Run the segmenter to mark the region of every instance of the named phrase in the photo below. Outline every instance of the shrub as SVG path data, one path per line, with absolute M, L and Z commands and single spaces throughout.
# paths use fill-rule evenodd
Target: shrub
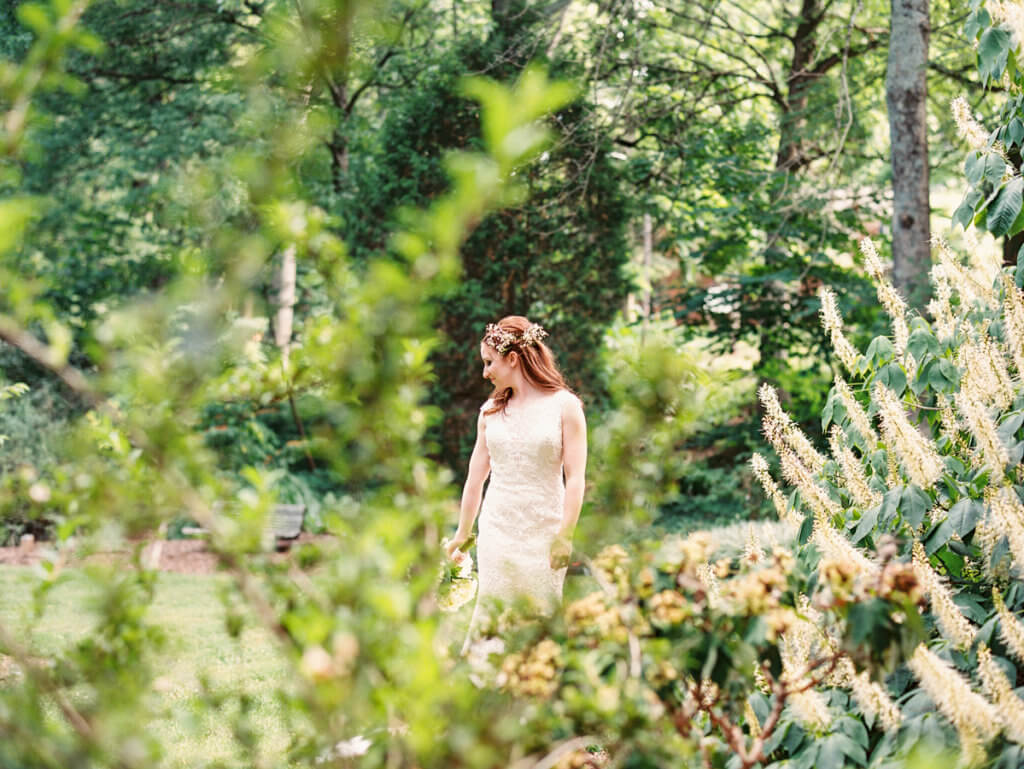
M 1019 764 L 1024 743 L 1024 701 L 1016 693 L 1016 664 L 1024 662 L 1024 599 L 1017 579 L 1024 560 L 1024 296 L 1011 271 L 977 258 L 968 272 L 944 245 L 933 274 L 936 291 L 931 320 L 909 316 L 866 239 L 864 257 L 893 325 L 893 336 L 875 338 L 862 355 L 847 341 L 829 289 L 821 291 L 823 321 L 850 380 L 837 376 L 822 416 L 832 452 L 822 455 L 782 409 L 772 388 L 763 386 L 764 427 L 793 491 L 784 494 L 759 454 L 750 463 L 794 541 L 792 547 L 767 546 L 749 533 L 741 549 L 725 530 L 718 545 L 705 531 L 627 550 L 611 545 L 588 564 L 600 587 L 567 607 L 565 624 L 536 633 L 525 645 L 536 650 L 546 637 L 558 645 L 546 665 L 528 665 L 529 650 L 507 659 L 499 683 L 542 701 L 541 710 L 573 734 L 592 734 L 618 760 L 656 765 L 674 755 L 702 753 L 707 764 L 730 759 L 730 765 L 871 765 L 907 761 L 918 751 L 959 750 L 964 764 Z
M 52 381 L 44 380 L 33 389 L 19 383 L 0 388 L 0 485 L 23 487 L 26 491 L 47 478 L 59 455 L 59 445 L 71 417 L 71 409 Z M 15 543 L 22 534 L 30 533 L 39 538 L 48 537 L 55 522 L 53 511 L 23 498 L 0 506 L 0 545 Z

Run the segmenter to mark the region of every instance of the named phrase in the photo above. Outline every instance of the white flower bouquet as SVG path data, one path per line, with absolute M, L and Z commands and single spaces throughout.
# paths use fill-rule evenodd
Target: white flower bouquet
M 475 535 L 468 540 L 455 551 L 453 558 L 446 558 L 442 560 L 438 590 L 438 607 L 445 612 L 455 612 L 475 597 L 477 586 L 473 559 L 468 550 L 475 540 Z M 442 547 L 448 543 L 446 539 Z

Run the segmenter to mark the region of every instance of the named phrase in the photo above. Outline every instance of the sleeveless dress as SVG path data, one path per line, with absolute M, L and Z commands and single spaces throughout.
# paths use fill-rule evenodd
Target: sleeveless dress
M 535 613 L 551 615 L 560 605 L 566 568 L 551 569 L 550 550 L 563 518 L 564 490 L 562 458 L 562 407 L 567 399 L 576 399 L 569 391 L 562 390 L 525 403 L 510 402 L 505 414 L 498 412 L 484 416 L 485 441 L 490 457 L 490 475 L 479 518 L 477 548 L 478 592 L 466 644 L 476 637 L 494 631 L 488 625 L 500 609 L 527 601 Z M 480 410 L 490 408 L 490 400 Z

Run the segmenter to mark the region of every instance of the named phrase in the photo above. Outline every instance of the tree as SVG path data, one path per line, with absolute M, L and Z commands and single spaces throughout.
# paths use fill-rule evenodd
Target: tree
M 927 69 L 930 26 L 928 0 L 893 0 L 886 85 L 886 98 L 889 114 L 893 194 L 892 243 L 894 283 L 914 307 L 924 307 L 928 294 L 926 276 L 931 263 L 928 143 L 927 132 Z
M 82 24 L 105 42 L 102 50 L 70 54 L 67 66 L 82 98 L 43 93 L 38 100 L 49 120 L 34 125 L 32 147 L 23 166 L 24 188 L 32 194 L 48 195 L 49 203 L 33 230 L 32 250 L 22 254 L 23 269 L 48 284 L 48 299 L 63 319 L 70 323 L 80 343 L 82 325 L 132 293 L 160 288 L 177 271 L 177 255 L 198 241 L 180 216 L 183 200 L 175 191 L 176 180 L 198 161 L 221 154 L 237 137 L 237 120 L 242 108 L 240 95 L 220 87 L 220 70 L 242 47 L 254 45 L 261 4 L 191 0 L 185 3 L 96 1 L 83 12 Z M 14 32 L 22 1 L 4 4 L 0 19 L 12 59 L 22 59 L 31 40 Z
M 610 140 L 593 125 L 593 105 L 583 96 L 552 119 L 554 141 L 539 161 L 520 171 L 521 199 L 481 221 L 461 247 L 462 281 L 439 300 L 439 324 L 446 338 L 431 357 L 438 377 L 430 399 L 442 415 L 435 434 L 439 456 L 458 473 L 463 473 L 472 441 L 477 410 L 489 393 L 478 371 L 478 346 L 485 325 L 506 314 L 526 314 L 550 330 L 550 342 L 573 385 L 590 405 L 600 405 L 606 398 L 598 363 L 599 340 L 625 298 L 630 283 L 622 269 L 628 257 L 627 224 L 631 211 Z M 467 73 L 485 71 L 502 80 L 512 80 L 522 71 L 533 48 L 522 41 L 534 39 L 540 14 L 508 13 L 506 34 L 477 35 L 469 28 L 460 40 L 423 51 L 416 60 L 392 61 L 408 82 L 380 93 L 373 108 L 387 115 L 374 134 L 352 125 L 353 162 L 336 210 L 353 253 L 358 257 L 385 248 L 405 206 L 424 205 L 447 188 L 443 170 L 446 152 L 478 143 L 483 138 L 477 127 L 479 110 L 463 93 L 461 84 Z M 579 72 L 571 62 L 552 61 L 552 72 L 569 78 Z

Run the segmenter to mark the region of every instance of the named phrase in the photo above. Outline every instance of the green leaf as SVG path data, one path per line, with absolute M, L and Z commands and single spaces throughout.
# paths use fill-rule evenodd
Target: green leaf
M 937 366 L 938 361 L 933 359 L 926 362 L 923 366 L 919 367 L 915 376 L 911 384 L 911 389 L 915 395 L 920 395 L 929 385 L 931 373 L 931 369 Z
M 923 328 L 918 328 L 913 331 L 908 338 L 907 349 L 919 364 L 926 353 L 930 353 L 936 356 L 940 355 L 940 348 L 939 341 L 930 330 Z
M 804 545 L 809 541 L 813 528 L 813 518 L 810 516 L 806 516 L 802 522 L 798 535 L 798 540 L 799 544 Z
M 976 151 L 970 151 L 965 159 L 964 166 L 964 173 L 968 182 L 972 187 L 978 185 L 982 180 L 984 173 L 984 165 L 983 160 L 987 154 Z M 980 198 L 980 192 L 978 198 L 973 201 L 970 207 L 972 211 Z M 965 203 L 967 199 L 965 195 Z
M 951 475 L 956 476 L 966 473 L 967 467 L 965 463 L 955 456 L 950 455 L 943 457 L 944 463 L 948 471 Z
M 821 415 L 822 432 L 826 433 L 832 421 L 835 401 L 835 394 L 833 391 L 827 400 L 825 405 L 822 410 Z
M 979 71 L 984 80 L 1000 78 L 1005 70 L 1012 40 L 1012 36 L 1009 30 L 1002 26 L 986 28 L 978 43 L 977 54 Z
M 874 475 L 883 477 L 887 475 L 888 469 L 888 457 L 885 449 L 877 449 L 869 456 L 868 461 Z
M 954 594 L 953 600 L 964 615 L 971 621 L 980 625 L 988 619 L 989 611 L 975 597 L 970 594 L 965 592 Z
M 947 547 L 938 551 L 937 555 L 951 575 L 957 577 L 962 575 L 964 563 L 964 558 Z
M 851 538 L 854 544 L 858 543 L 868 535 L 876 527 L 881 507 L 881 505 L 877 505 L 863 512 L 856 529 Z
M 816 769 L 819 765 L 818 758 L 820 751 L 820 743 L 816 742 L 807 745 L 800 751 L 794 755 L 790 765 L 794 769 Z
M 865 357 L 870 364 L 877 366 L 892 360 L 894 353 L 894 348 L 892 343 L 886 336 L 878 336 L 873 339 L 869 345 L 865 354 Z
M 846 735 L 857 745 L 866 750 L 870 744 L 870 737 L 867 730 L 861 720 L 854 717 L 847 716 L 839 720 L 839 731 Z
M 844 733 L 834 733 L 823 739 L 817 762 L 818 766 L 842 768 L 852 763 L 863 766 L 866 761 L 866 753 L 864 748 Z
M 997 429 L 998 436 L 1005 442 L 1009 443 L 1013 441 L 1016 433 L 1024 422 L 1024 413 L 1015 413 L 1007 416 L 999 425 Z
M 53 25 L 51 18 L 45 7 L 37 3 L 27 3 L 20 5 L 17 9 L 17 16 L 19 21 L 26 26 L 30 28 L 40 37 L 44 37 Z
M 1007 167 L 1006 162 L 1001 155 L 995 152 L 990 152 L 984 155 L 982 163 L 983 179 L 993 186 L 998 187 L 1007 171 Z M 992 194 L 990 201 L 995 197 Z
M 972 42 L 977 39 L 978 34 L 990 24 L 986 17 L 989 15 L 984 9 L 974 9 L 968 16 L 964 26 L 964 34 L 968 40 Z
M 19 244 L 28 225 L 38 212 L 38 199 L 24 197 L 22 198 L 13 198 L 0 201 L 0 256 Z
M 1024 204 L 1024 177 L 1014 176 L 1004 186 L 996 199 L 989 207 L 986 226 L 993 236 L 1000 237 L 1010 231 Z
M 851 640 L 853 644 L 858 645 L 872 638 L 879 628 L 885 628 L 889 622 L 889 606 L 885 601 L 875 598 L 866 600 L 857 602 L 851 606 L 848 616 L 848 626 L 851 632 Z
M 890 389 L 898 396 L 902 396 L 906 389 L 907 381 L 906 375 L 901 366 L 895 362 L 891 362 L 880 369 L 876 376 L 876 380 L 880 382 Z
M 995 630 L 998 619 L 998 615 L 995 615 L 987 619 L 977 632 L 975 636 L 976 641 L 990 645 L 992 636 Z
M 959 370 L 952 362 L 946 359 L 939 359 L 934 366 L 930 367 L 928 382 L 932 389 L 938 392 L 949 392 L 953 390 L 958 386 L 960 377 Z
M 944 546 L 955 532 L 954 528 L 947 519 L 943 519 L 943 521 L 936 526 L 934 526 L 927 536 L 924 543 L 925 551 L 929 556 Z
M 1020 145 L 1022 140 L 1024 137 L 1024 123 L 1018 117 L 1014 117 L 1010 122 L 1007 128 L 1007 134 L 1010 143 Z
M 880 509 L 880 520 L 883 525 L 888 526 L 892 523 L 899 508 L 903 487 L 900 486 L 885 493 Z
M 903 520 L 916 530 L 923 521 L 925 515 L 931 505 L 931 501 L 927 494 L 916 485 L 911 484 L 904 487 L 900 501 L 900 510 Z
M 764 751 L 766 755 L 771 755 L 788 737 L 791 730 L 798 729 L 797 725 L 782 722 L 778 726 L 768 738 L 764 744 Z M 763 723 L 764 717 L 757 713 L 759 721 Z M 757 710 L 755 705 L 755 712 Z
M 997 570 L 1004 560 L 1010 559 L 1010 550 L 1007 536 L 1001 536 L 993 548 L 990 560 L 990 565 L 993 570 Z
M 1006 235 L 1007 237 L 1011 237 L 1024 229 L 1024 206 L 1017 216 Z
M 807 733 L 795 723 L 790 728 L 783 744 L 784 749 L 791 754 L 801 745 Z M 815 744 L 812 741 L 811 748 Z
M 1008 451 L 1008 460 L 1007 467 L 1011 469 L 1019 465 L 1024 458 L 1024 440 L 1011 445 Z
M 969 227 L 974 216 L 974 209 L 973 204 L 969 204 L 965 198 L 953 213 L 952 220 L 954 224 L 960 224 L 965 230 Z
M 984 513 L 984 506 L 981 501 L 968 498 L 960 500 L 953 505 L 948 514 L 948 520 L 956 532 L 962 537 L 973 531 Z

